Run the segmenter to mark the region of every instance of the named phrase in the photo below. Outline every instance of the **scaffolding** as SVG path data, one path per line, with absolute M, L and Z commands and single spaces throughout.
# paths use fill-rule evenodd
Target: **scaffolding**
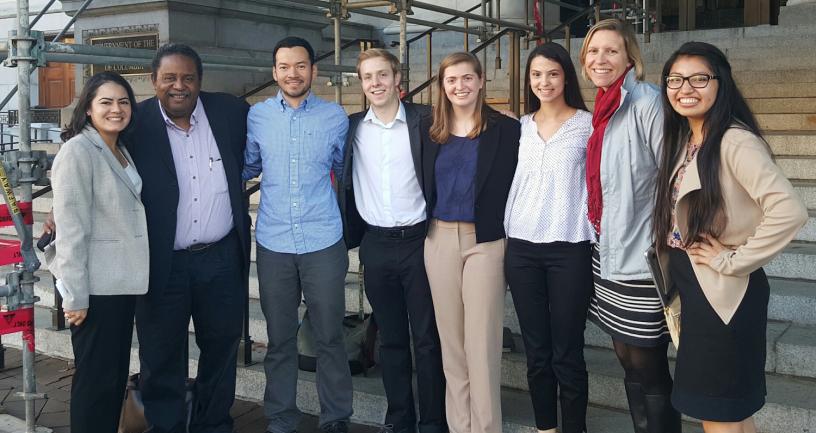
M 502 68 L 500 39 L 508 38 L 508 107 L 518 115 L 520 111 L 521 72 L 520 57 L 522 44 L 551 39 L 563 33 L 568 48 L 571 37 L 570 25 L 585 17 L 591 22 L 599 20 L 604 13 L 615 13 L 616 9 L 602 9 L 600 0 L 595 0 L 589 7 L 581 7 L 555 0 L 525 0 L 525 23 L 504 20 L 501 16 L 501 0 L 483 0 L 469 9 L 462 11 L 415 0 L 256 0 L 260 4 L 288 7 L 292 6 L 307 7 L 324 12 L 333 25 L 334 50 L 321 56 L 319 61 L 333 56 L 333 64 L 320 63 L 320 73 L 329 76 L 338 103 L 342 104 L 344 74 L 355 73 L 355 67 L 343 65 L 343 51 L 352 48 L 363 50 L 374 45 L 376 41 L 361 39 L 342 43 L 342 25 L 353 13 L 399 22 L 398 57 L 402 64 L 402 89 L 407 91 L 405 98 L 410 99 L 430 86 L 435 78 L 432 73 L 432 43 L 434 33 L 441 30 L 464 34 L 463 49 L 482 56 L 483 64 L 487 64 L 487 48 L 495 44 L 497 70 Z M 13 188 L 20 189 L 20 203 L 28 203 L 28 213 L 32 212 L 30 204 L 33 199 L 46 192 L 47 188 L 33 195 L 33 185 L 47 185 L 48 156 L 43 151 L 31 151 L 31 72 L 49 62 L 150 66 L 155 52 L 151 50 L 107 47 L 59 42 L 93 0 L 85 0 L 62 30 L 51 41 L 46 41 L 43 33 L 31 29 L 56 1 L 50 0 L 33 20 L 29 22 L 29 0 L 17 0 L 17 16 L 16 29 L 10 31 L 8 42 L 0 42 L 0 55 L 5 57 L 4 66 L 17 67 L 17 84 L 0 103 L 0 110 L 18 93 L 19 149 L 3 152 L 0 168 L 0 182 L 9 213 L 19 236 L 22 263 L 6 276 L 6 285 L 0 285 L 0 297 L 5 300 L 1 313 L 31 311 L 30 332 L 24 331 L 23 363 L 24 379 L 22 396 L 25 401 L 27 432 L 34 433 L 34 401 L 44 396 L 36 392 L 33 365 L 34 352 L 33 321 L 33 307 L 38 298 L 34 295 L 35 273 L 40 264 L 33 249 L 32 220 L 17 200 Z M 206 68 L 267 73 L 272 70 L 272 60 L 249 57 L 203 54 L 202 61 Z M 424 82 L 410 89 L 410 44 L 426 39 L 427 74 Z M 622 17 L 640 23 L 646 43 L 650 32 L 648 0 L 626 0 L 630 6 L 623 2 Z M 574 16 L 548 32 L 543 29 L 545 2 L 575 11 Z M 252 363 L 247 304 L 245 308 L 244 335 L 240 350 L 245 364 Z M 446 15 L 449 19 L 437 22 L 411 17 L 413 9 L 421 9 Z M 53 325 L 58 329 L 65 329 L 59 297 L 55 290 L 56 306 L 52 312 Z M 538 26 L 529 22 L 531 2 L 535 2 L 541 12 Z M 422 26 L 429 28 L 409 39 L 407 24 Z M 247 98 L 274 84 L 270 81 L 243 95 Z M 476 35 L 478 45 L 470 50 L 468 38 Z M 259 190 L 257 186 L 245 191 L 249 195 Z M 471 27 L 470 22 L 479 22 L 479 26 Z M 452 24 L 462 19 L 462 26 Z M 655 0 L 659 10 L 660 0 Z

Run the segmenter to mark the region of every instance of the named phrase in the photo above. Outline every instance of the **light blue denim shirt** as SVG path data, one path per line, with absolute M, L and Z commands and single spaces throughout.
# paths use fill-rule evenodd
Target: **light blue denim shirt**
M 601 278 L 619 280 L 651 279 L 644 253 L 651 243 L 655 185 L 663 138 L 663 113 L 658 89 L 655 85 L 637 80 L 633 69 L 628 72 L 623 84 L 620 105 L 608 123 L 604 133 L 600 172 L 603 201 L 603 210 L 599 243 Z
M 252 106 L 247 119 L 247 141 L 243 179 L 248 180 L 261 174 L 261 195 L 255 231 L 257 242 L 266 249 L 276 252 L 302 254 L 323 250 L 342 239 L 342 225 L 335 192 L 330 181 L 330 170 L 339 179 L 342 175 L 343 154 L 348 126 L 348 118 L 342 107 L 332 102 L 327 102 L 310 93 L 297 109 L 290 108 L 280 91 L 277 96 Z

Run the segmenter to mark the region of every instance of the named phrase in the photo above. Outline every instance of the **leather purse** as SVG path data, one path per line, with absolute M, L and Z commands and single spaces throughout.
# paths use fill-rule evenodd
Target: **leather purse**
M 127 383 L 126 390 L 119 422 L 118 433 L 144 433 L 149 427 L 144 412 L 144 406 L 139 388 L 139 382 L 140 376 L 138 373 L 129 376 Z
M 668 281 L 660 263 L 658 254 L 654 244 L 649 247 L 645 253 L 646 260 L 654 281 L 656 290 L 662 306 L 667 326 L 672 342 L 676 349 L 679 348 L 679 342 L 681 327 L 681 303 L 679 293 L 673 285 Z
M 119 422 L 118 433 L 144 433 L 149 431 L 150 427 L 146 419 L 144 406 L 139 386 L 141 374 L 137 373 L 130 376 L 127 381 L 126 390 Z M 188 378 L 186 382 L 186 395 L 187 427 L 189 428 L 192 412 L 192 405 L 195 379 Z

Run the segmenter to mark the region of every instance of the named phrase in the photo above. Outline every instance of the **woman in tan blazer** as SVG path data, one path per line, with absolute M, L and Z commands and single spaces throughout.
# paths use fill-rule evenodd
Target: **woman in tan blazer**
M 764 405 L 766 391 L 764 373 L 767 312 L 770 285 L 762 268 L 784 249 L 807 219 L 807 212 L 787 178 L 774 163 L 769 147 L 760 135 L 757 123 L 735 84 L 728 61 L 720 50 L 708 43 L 690 42 L 680 46 L 663 68 L 662 97 L 665 115 L 663 155 L 658 176 L 656 205 L 654 213 L 654 235 L 667 281 L 679 290 L 682 305 L 681 330 L 671 403 L 682 413 L 702 420 L 705 432 L 752 433 L 756 431 L 751 415 Z
M 90 78 L 82 91 L 70 122 L 61 136 L 66 142 L 57 154 L 52 170 L 54 223 L 59 229 L 55 240 L 46 250 L 49 268 L 57 280 L 57 288 L 63 297 L 65 316 L 70 324 L 76 369 L 71 390 L 71 429 L 73 433 L 114 433 L 117 429 L 129 366 L 136 295 L 145 294 L 148 286 L 148 241 L 144 208 L 140 200 L 141 180 L 126 149 L 119 139 L 120 134 L 129 126 L 136 102 L 130 85 L 116 73 L 102 72 Z

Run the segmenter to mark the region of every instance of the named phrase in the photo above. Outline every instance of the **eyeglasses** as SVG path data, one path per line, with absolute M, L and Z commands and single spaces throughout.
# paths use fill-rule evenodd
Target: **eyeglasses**
M 685 81 L 688 81 L 689 85 L 694 88 L 704 88 L 708 86 L 710 80 L 715 80 L 720 77 L 706 74 L 696 74 L 686 77 L 675 75 L 665 77 L 666 84 L 669 89 L 680 89 Z

